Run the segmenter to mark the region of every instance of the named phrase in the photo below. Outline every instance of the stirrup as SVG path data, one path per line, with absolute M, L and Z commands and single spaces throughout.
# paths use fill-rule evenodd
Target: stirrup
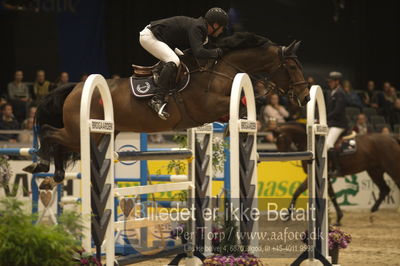
M 158 113 L 158 115 L 161 119 L 166 120 L 168 120 L 166 119 L 170 116 L 169 113 L 165 112 L 164 110 L 167 104 L 168 103 L 163 103 L 163 104 L 160 109 Z

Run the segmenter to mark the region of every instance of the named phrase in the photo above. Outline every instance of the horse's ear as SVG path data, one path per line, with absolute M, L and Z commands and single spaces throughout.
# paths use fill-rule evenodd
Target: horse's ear
M 301 41 L 296 41 L 298 42 L 295 42 L 292 52 L 294 54 L 296 54 L 296 52 L 298 49 L 301 43 Z
M 296 52 L 301 43 L 301 41 L 298 41 L 294 40 L 288 47 L 284 47 L 283 50 L 283 54 L 286 56 L 295 55 Z

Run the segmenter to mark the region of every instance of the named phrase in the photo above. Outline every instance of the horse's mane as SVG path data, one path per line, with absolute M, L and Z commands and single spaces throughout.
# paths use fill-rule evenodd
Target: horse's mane
M 233 35 L 225 37 L 217 41 L 216 46 L 220 48 L 225 52 L 230 52 L 228 51 L 243 49 L 261 47 L 266 46 L 277 45 L 267 38 L 250 32 L 237 32 L 233 34 Z

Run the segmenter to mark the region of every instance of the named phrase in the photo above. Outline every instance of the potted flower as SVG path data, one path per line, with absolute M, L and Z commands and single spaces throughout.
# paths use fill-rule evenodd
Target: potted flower
M 86 266 L 100 266 L 102 265 L 100 261 L 98 260 L 94 254 L 87 252 L 86 253 L 84 249 L 79 249 L 81 250 L 76 250 L 76 252 L 74 256 L 74 260 L 80 263 L 77 265 Z
M 350 234 L 344 232 L 338 228 L 336 227 L 330 226 L 328 234 L 329 255 L 331 256 L 333 265 L 338 263 L 339 251 L 339 249 L 344 249 L 348 247 L 349 243 L 351 243 L 352 238 Z
M 263 265 L 261 261 L 255 256 L 251 254 L 245 252 L 237 256 L 231 255 L 226 255 L 218 254 L 208 257 L 204 260 L 204 265 L 207 266 L 215 266 L 236 265 L 252 265 L 259 266 Z
M 338 264 L 339 249 L 342 249 L 347 248 L 352 239 L 350 234 L 344 232 L 338 228 L 333 226 L 329 226 L 328 234 L 328 238 L 329 254 L 331 256 L 332 260 L 332 264 Z M 302 240 L 306 245 L 308 242 L 308 231 L 306 230 L 303 236 Z

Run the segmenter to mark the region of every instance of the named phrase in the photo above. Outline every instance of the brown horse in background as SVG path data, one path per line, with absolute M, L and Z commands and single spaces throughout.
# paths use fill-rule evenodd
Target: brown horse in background
M 377 200 L 371 209 L 371 213 L 377 211 L 381 203 L 389 193 L 390 189 L 383 178 L 385 172 L 390 176 L 400 189 L 400 146 L 395 139 L 387 135 L 375 133 L 374 134 L 362 135 L 356 136 L 357 149 L 355 153 L 351 154 L 344 154 L 340 156 L 340 163 L 342 175 L 349 175 L 361 172 L 366 171 L 372 180 L 377 186 L 380 192 Z M 287 123 L 278 127 L 276 131 L 277 137 L 277 150 L 284 152 L 290 151 L 293 143 L 297 151 L 307 151 L 307 141 L 306 128 L 304 124 L 296 123 Z M 337 217 L 336 223 L 339 225 L 343 214 L 336 200 L 335 194 L 330 179 L 328 185 L 328 192 L 329 196 L 332 201 L 336 211 Z M 290 206 L 294 207 L 297 199 L 307 188 L 307 178 L 298 188 L 293 195 Z M 304 172 L 307 172 L 307 164 L 303 160 L 302 164 Z
M 137 98 L 132 95 L 129 78 L 123 78 L 116 80 L 107 80 L 112 96 L 116 132 L 157 132 L 194 127 L 216 121 L 220 118 L 229 114 L 230 95 L 233 79 L 237 73 L 244 72 L 252 76 L 259 74 L 268 74 L 272 88 L 284 90 L 286 94 L 292 95 L 293 102 L 304 106 L 309 98 L 308 86 L 304 79 L 300 64 L 295 53 L 300 43 L 295 41 L 288 47 L 277 46 L 268 39 L 251 33 L 241 33 L 225 38 L 218 46 L 224 50 L 224 57 L 217 61 L 207 62 L 202 66 L 190 55 L 185 56 L 181 59 L 188 67 L 190 71 L 190 82 L 184 91 L 171 93 L 167 110 L 171 117 L 167 120 L 161 120 L 150 108 L 147 103 L 148 99 Z M 68 86 L 57 89 L 46 96 L 43 102 L 39 104 L 36 115 L 36 123 L 40 128 L 40 145 L 39 154 L 41 161 L 24 168 L 30 172 L 41 172 L 48 171 L 50 161 L 54 157 L 55 169 L 54 180 L 59 183 L 64 179 L 65 171 L 65 165 L 72 153 L 80 151 L 80 106 L 83 83 L 79 83 L 75 86 Z M 99 93 L 95 90 L 91 105 L 91 118 L 98 119 L 103 119 L 103 109 Z

